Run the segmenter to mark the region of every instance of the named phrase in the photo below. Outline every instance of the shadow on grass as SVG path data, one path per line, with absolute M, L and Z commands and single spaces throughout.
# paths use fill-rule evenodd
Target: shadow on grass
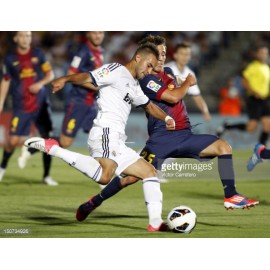
M 23 175 L 17 176 L 19 175 L 15 175 L 9 174 L 4 176 L 6 177 L 3 178 L 3 182 L 1 182 L 1 185 L 9 186 L 10 185 L 14 186 L 23 184 L 34 185 L 44 185 L 44 183 L 42 183 L 42 176 L 41 174 L 40 179 L 32 179 L 26 176 L 22 174 Z

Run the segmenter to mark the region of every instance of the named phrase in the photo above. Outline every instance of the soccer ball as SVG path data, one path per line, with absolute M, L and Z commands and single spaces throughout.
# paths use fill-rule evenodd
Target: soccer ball
M 168 226 L 173 232 L 180 233 L 190 233 L 194 228 L 196 224 L 196 214 L 191 208 L 187 206 L 182 205 L 172 209 L 168 215 L 167 220 Z

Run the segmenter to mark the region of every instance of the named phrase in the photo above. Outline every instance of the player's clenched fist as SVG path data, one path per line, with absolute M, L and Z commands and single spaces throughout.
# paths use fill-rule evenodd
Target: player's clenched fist
M 51 86 L 52 84 L 52 92 L 55 93 L 62 89 L 64 86 L 66 82 L 66 81 L 65 77 L 61 77 L 57 79 L 56 78 L 53 82 L 52 80 Z
M 193 86 L 197 84 L 197 80 L 195 76 L 194 76 L 190 73 L 189 72 L 188 76 L 187 76 L 185 81 L 188 81 L 190 86 Z
M 174 119 L 169 116 L 166 116 L 165 120 L 166 124 L 166 129 L 169 130 L 175 130 L 175 123 Z

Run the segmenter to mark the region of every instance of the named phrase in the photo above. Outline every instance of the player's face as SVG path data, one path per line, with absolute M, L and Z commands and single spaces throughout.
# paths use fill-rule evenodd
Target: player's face
M 258 50 L 256 55 L 258 60 L 265 63 L 266 62 L 267 62 L 269 56 L 269 52 L 267 47 L 263 47 L 265 48 L 261 48 Z
M 87 36 L 88 41 L 94 45 L 96 47 L 101 45 L 104 39 L 105 34 L 104 31 L 89 31 L 86 36 Z
M 175 60 L 179 65 L 184 66 L 188 64 L 191 58 L 191 49 L 189 48 L 180 48 L 175 52 L 174 57 Z
M 154 67 L 154 72 L 159 73 L 163 70 L 163 67 L 165 63 L 166 59 L 166 46 L 162 45 L 158 45 L 157 48 L 159 52 L 159 57 L 157 66 Z
M 136 69 L 135 67 L 136 77 L 138 79 L 143 79 L 146 75 L 151 74 L 152 71 L 155 66 L 157 66 L 158 62 L 158 59 L 152 54 L 146 54 L 145 56 L 137 55 L 136 60 L 137 60 Z
M 18 31 L 14 37 L 14 40 L 18 47 L 19 48 L 23 50 L 26 50 L 30 48 L 32 40 L 32 35 L 30 31 Z

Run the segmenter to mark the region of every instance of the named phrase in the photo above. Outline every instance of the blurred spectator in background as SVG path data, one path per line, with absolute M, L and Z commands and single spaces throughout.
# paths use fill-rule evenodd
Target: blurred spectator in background
M 174 54 L 174 61 L 168 62 L 170 63 L 165 64 L 165 67 L 170 67 L 173 71 L 173 72 L 177 79 L 178 84 L 181 85 L 184 80 L 185 82 L 185 80 L 189 73 L 196 77 L 194 72 L 188 66 L 188 64 L 191 58 L 191 47 L 189 43 L 183 42 L 176 46 Z M 194 101 L 196 105 L 203 115 L 203 116 L 206 121 L 210 121 L 211 120 L 211 116 L 209 112 L 207 104 L 201 94 L 201 92 L 198 86 L 199 85 L 195 85 L 191 87 L 190 87 L 187 93 L 190 97 L 191 96 Z
M 230 116 L 234 117 L 239 116 L 241 115 L 242 101 L 239 89 L 236 86 L 235 80 L 233 77 L 228 79 L 227 84 L 227 85 L 221 88 L 219 93 L 220 97 L 219 108 L 219 114 L 222 116 Z
M 262 130 L 259 139 L 259 143 L 265 145 L 267 141 L 270 131 L 270 93 L 269 89 L 270 83 L 270 69 L 268 63 L 269 51 L 267 46 L 263 45 L 258 45 L 254 51 L 254 60 L 251 61 L 244 70 L 242 74 L 243 76 L 242 83 L 247 95 L 246 102 L 246 109 L 248 114 L 249 120 L 247 123 L 242 123 L 230 124 L 226 122 L 221 126 L 217 130 L 217 136 L 221 136 L 226 130 L 237 129 L 243 131 L 251 132 L 255 132 L 260 121 L 262 125 Z
M 16 147 L 20 144 L 21 138 L 30 134 L 30 129 L 33 122 L 43 138 L 48 138 L 52 129 L 52 123 L 50 113 L 50 105 L 48 93 L 46 85 L 53 80 L 54 74 L 51 65 L 46 59 L 44 53 L 40 49 L 31 47 L 32 35 L 31 31 L 19 31 L 14 34 L 13 38 L 16 45 L 16 49 L 5 56 L 3 68 L 3 77 L 1 81 L 0 92 L 0 115 L 3 110 L 5 101 L 9 91 L 12 97 L 13 114 L 10 126 L 10 134 L 7 142 L 4 148 L 0 169 L 0 181 L 2 180 L 11 157 Z M 43 153 L 43 168 L 44 166 L 43 182 L 48 185 L 54 186 L 59 184 L 51 178 L 49 174 L 51 166 L 51 157 Z M 19 158 L 18 163 L 19 167 L 24 167 Z

